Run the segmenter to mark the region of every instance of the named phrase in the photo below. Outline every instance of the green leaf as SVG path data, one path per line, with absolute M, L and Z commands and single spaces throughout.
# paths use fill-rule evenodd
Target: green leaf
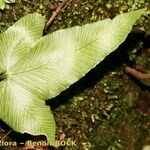
M 61 92 L 77 81 L 104 59 L 109 54 L 115 50 L 126 38 L 136 20 L 144 13 L 144 9 L 135 11 L 120 15 L 112 20 L 108 19 L 94 23 L 57 31 L 40 39 L 44 24 L 44 20 L 42 16 L 37 14 L 29 15 L 25 17 L 12 26 L 7 31 L 0 35 L 0 111 L 0 118 L 15 130 L 22 133 L 26 132 L 34 135 L 45 134 L 50 142 L 54 142 L 55 138 L 55 124 L 53 116 L 48 108 L 45 104 L 45 100 L 49 99 L 56 96 Z

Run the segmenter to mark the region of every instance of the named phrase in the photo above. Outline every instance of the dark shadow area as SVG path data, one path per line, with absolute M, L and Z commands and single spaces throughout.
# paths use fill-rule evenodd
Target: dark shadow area
M 143 41 L 144 42 L 143 47 L 146 48 L 150 48 L 150 35 L 149 35 L 145 37 Z
M 69 99 L 78 94 L 82 91 L 87 88 L 91 88 L 99 81 L 100 81 L 103 76 L 119 67 L 124 63 L 126 63 L 130 65 L 130 62 L 128 56 L 130 51 L 136 46 L 139 41 L 143 41 L 145 36 L 145 33 L 130 33 L 124 43 L 120 45 L 118 49 L 113 52 L 109 55 L 93 69 L 77 82 L 72 85 L 66 90 L 56 97 L 47 101 L 46 104 L 49 105 L 50 105 L 51 109 L 54 109 L 58 107 L 62 104 L 66 103 Z

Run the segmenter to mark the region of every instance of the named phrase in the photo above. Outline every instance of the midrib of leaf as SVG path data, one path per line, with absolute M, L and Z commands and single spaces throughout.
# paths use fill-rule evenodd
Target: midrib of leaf
M 43 65 L 33 68 L 29 67 L 31 68 L 29 70 L 21 71 L 18 70 L 18 72 L 11 72 L 11 75 L 16 75 L 25 73 L 29 73 L 36 70 L 41 70 L 39 69 L 46 67 L 44 66 L 48 66 L 48 65 L 51 60 L 45 60 L 46 64 L 45 62 Z M 70 48 L 70 51 L 74 51 L 77 52 L 84 48 L 88 47 L 90 45 L 98 40 L 98 38 L 96 38 L 96 39 L 86 44 L 81 47 L 74 50 L 74 49 L 71 50 Z M 64 54 L 65 59 L 67 57 L 70 57 L 70 55 L 66 55 L 66 57 L 65 56 Z M 11 58 L 11 57 L 12 56 L 8 57 Z M 59 61 L 61 61 L 60 58 Z M 64 59 L 63 57 L 62 59 Z
M 44 67 L 48 65 L 48 63 L 46 64 L 44 64 L 40 66 L 33 68 L 30 69 L 25 71 L 22 71 L 18 72 L 20 71 L 16 72 L 11 72 L 11 75 L 17 75 L 27 73 L 29 73 L 36 70 L 40 70 L 42 68 L 46 68 Z

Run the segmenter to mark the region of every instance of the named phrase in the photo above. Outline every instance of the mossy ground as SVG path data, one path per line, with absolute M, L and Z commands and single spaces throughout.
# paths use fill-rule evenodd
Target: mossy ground
M 61 149 L 72 150 L 141 150 L 144 145 L 150 144 L 150 99 L 149 86 L 147 82 L 137 80 L 126 74 L 123 68 L 127 65 L 135 66 L 145 71 L 149 71 L 150 65 L 150 48 L 147 43 L 149 43 L 150 25 L 150 17 L 142 17 L 140 21 L 134 26 L 132 34 L 131 33 L 124 44 L 114 53 L 109 56 L 100 64 L 83 78 L 69 89 L 53 100 L 49 101 L 57 124 L 57 133 L 60 129 L 65 133 L 66 139 L 76 141 L 76 146 L 59 148 Z M 105 0 L 74 0 L 72 4 L 63 12 L 57 17 L 49 31 L 50 32 L 63 28 L 71 27 L 72 26 L 85 24 L 109 17 L 112 18 L 118 14 L 139 8 L 145 7 L 150 8 L 149 4 L 149 0 L 116 0 L 118 1 L 112 0 L 107 1 Z M 11 5 L 8 10 L 6 9 L 0 12 L 0 29 L 2 33 L 5 29 L 27 13 L 36 12 L 42 13 L 48 19 L 52 14 L 52 13 L 57 7 L 60 1 L 56 0 L 16 0 L 16 3 Z M 19 149 L 19 147 L 14 148 L 4 147 L 2 149 Z

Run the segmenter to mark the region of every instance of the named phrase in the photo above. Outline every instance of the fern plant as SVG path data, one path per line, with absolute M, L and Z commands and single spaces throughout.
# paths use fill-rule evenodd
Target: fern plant
M 93 23 L 60 30 L 57 31 L 42 37 L 42 33 L 45 23 L 45 17 L 37 13 L 27 15 L 10 27 L 4 32 L 0 34 L 0 118 L 14 130 L 21 133 L 28 133 L 34 135 L 45 135 L 52 146 L 54 145 L 55 137 L 55 123 L 53 115 L 49 107 L 45 105 L 45 101 L 59 95 L 64 90 L 77 81 L 104 59 L 108 55 L 116 49 L 124 41 L 136 20 L 145 12 L 142 9 L 119 15 L 113 19 L 107 19 Z

